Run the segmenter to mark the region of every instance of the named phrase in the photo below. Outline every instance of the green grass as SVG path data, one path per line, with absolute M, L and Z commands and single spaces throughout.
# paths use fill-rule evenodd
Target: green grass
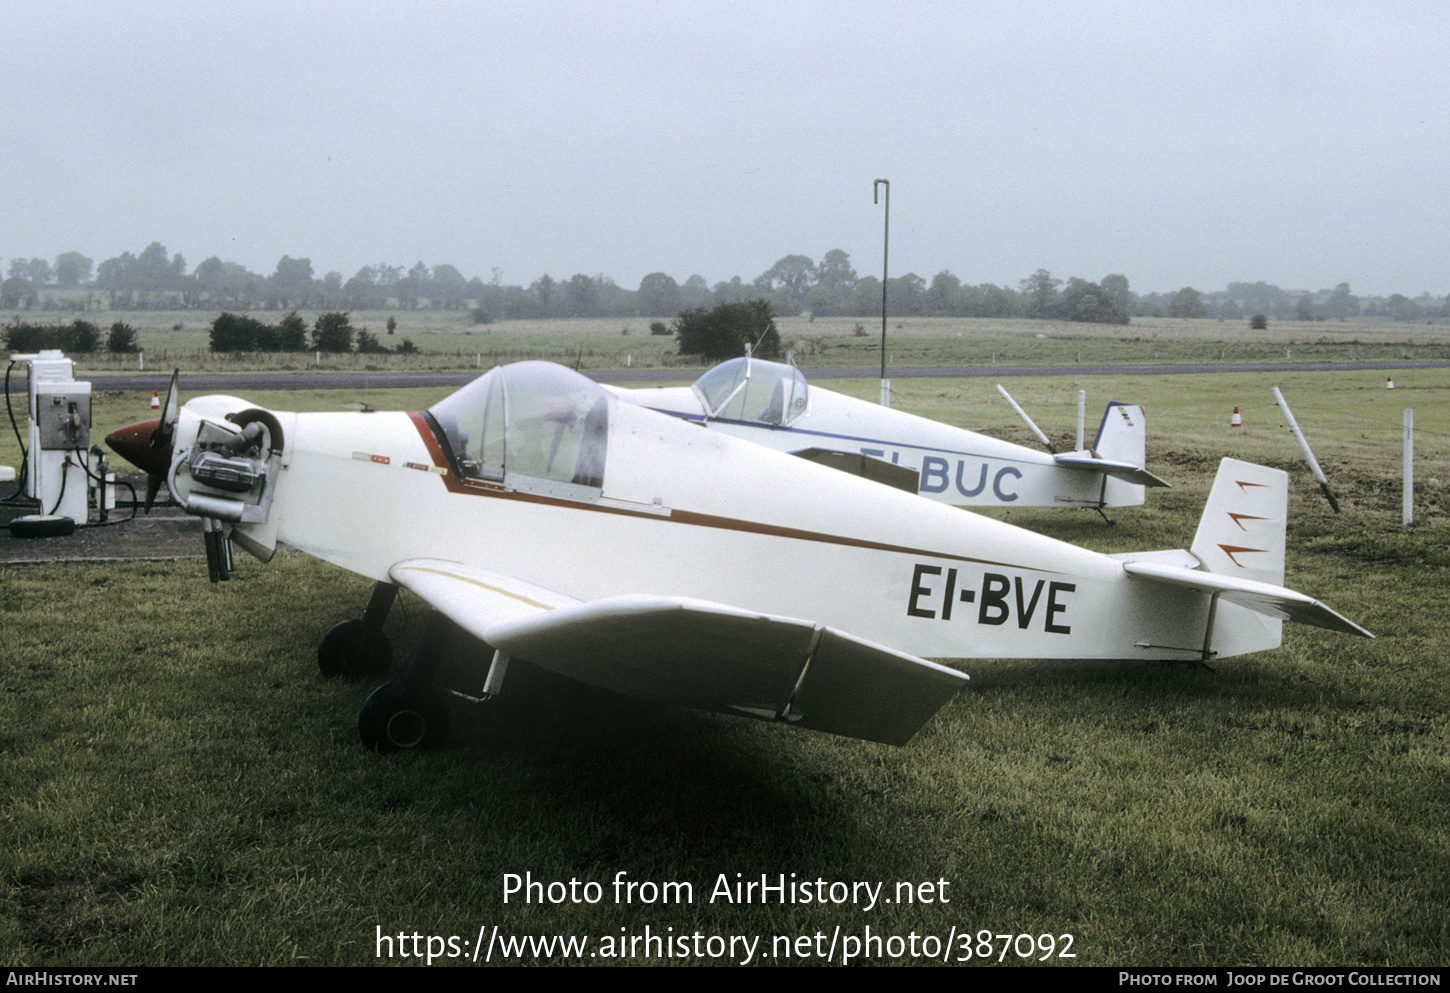
M 332 619 L 357 613 L 367 584 L 305 557 L 243 567 L 234 583 L 208 587 L 198 565 L 16 570 L 0 575 L 0 614 L 5 626 L 0 882 L 0 957 L 13 964 L 361 964 L 373 961 L 375 931 L 472 936 L 481 924 L 515 933 L 619 935 L 620 929 L 760 935 L 830 933 L 947 934 L 950 928 L 1074 936 L 1078 964 L 1433 964 L 1444 960 L 1450 853 L 1445 825 L 1450 758 L 1443 620 L 1432 609 L 1447 562 L 1442 527 L 1436 552 L 1420 546 L 1388 568 L 1374 538 L 1317 535 L 1291 564 L 1296 580 L 1385 636 L 1370 643 L 1295 627 L 1281 651 L 1219 664 L 1217 673 L 1141 663 L 969 663 L 973 684 L 908 747 L 895 749 L 573 691 L 525 675 L 491 721 L 464 709 L 450 750 L 383 758 L 362 752 L 353 728 L 368 685 L 324 681 L 315 672 L 314 645 Z M 708 901 L 717 878 L 764 874 L 886 883 L 947 880 L 950 903 L 911 907 L 730 906 Z M 694 884 L 691 906 L 503 905 L 504 874 L 608 883 L 622 870 L 630 880 Z M 391 621 L 393 639 L 405 652 L 424 610 L 415 599 Z
M 355 718 L 373 684 L 324 681 L 316 672 L 315 644 L 333 621 L 360 613 L 369 584 L 304 556 L 241 564 L 234 582 L 208 586 L 202 563 L 0 570 L 0 959 L 14 965 L 375 963 L 376 933 L 475 936 L 482 925 L 521 935 L 655 933 L 762 936 L 856 935 L 1071 934 L 1078 965 L 1443 965 L 1450 940 L 1450 687 L 1443 585 L 1450 559 L 1444 480 L 1450 480 L 1450 372 L 1406 372 L 1391 394 L 1375 373 L 1016 379 L 1006 385 L 1052 436 L 1071 440 L 1079 387 L 1088 390 L 1089 433 L 1108 398 L 1147 405 L 1150 467 L 1176 484 L 1105 526 L 1096 514 L 1022 508 L 998 516 L 1103 551 L 1187 546 L 1220 454 L 1288 467 L 1292 474 L 1289 585 L 1313 594 L 1381 636 L 1368 642 L 1290 624 L 1282 650 L 1216 663 L 1216 672 L 1154 663 L 962 662 L 972 684 L 903 749 L 605 697 L 519 669 L 496 710 L 457 709 L 453 746 L 440 752 L 379 758 L 361 750 Z M 948 902 L 907 906 L 730 905 L 708 899 L 719 876 L 882 883 L 947 881 Z M 898 380 L 895 405 L 1028 440 L 988 381 Z M 599 904 L 503 903 L 504 874 L 529 872 L 536 881 L 598 881 L 606 895 Z M 1266 392 L 1280 384 L 1345 510 L 1329 511 Z M 1417 521 L 1399 525 L 1399 409 L 1417 409 Z M 690 905 L 617 905 L 609 884 L 619 871 L 636 881 L 692 883 Z M 388 624 L 400 661 L 419 633 L 425 605 L 406 594 Z M 351 391 L 257 395 L 257 401 L 297 409 L 338 409 Z M 99 396 L 97 425 L 143 417 L 146 397 Z M 378 391 L 374 406 L 425 407 L 442 391 Z M 828 386 L 874 397 L 876 383 L 841 381 Z M 1232 406 L 1241 406 L 1247 426 L 1228 429 Z

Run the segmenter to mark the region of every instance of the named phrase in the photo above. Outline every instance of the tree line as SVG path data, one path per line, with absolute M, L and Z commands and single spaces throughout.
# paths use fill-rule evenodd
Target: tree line
M 0 338 L 7 353 L 36 353 L 43 349 L 58 349 L 68 353 L 94 353 L 102 350 L 102 331 L 95 323 L 78 318 L 68 324 L 22 322 L 18 317 L 0 331 Z M 104 350 L 113 353 L 137 353 L 139 349 L 135 328 L 124 322 L 115 321 L 105 336 Z
M 155 242 L 137 254 L 128 252 L 97 264 L 76 251 L 49 260 L 13 258 L 0 289 L 0 309 L 8 310 L 181 309 L 244 311 L 423 309 L 467 311 L 476 323 L 530 318 L 671 317 L 683 311 L 758 300 L 768 301 L 777 315 L 868 317 L 881 314 L 883 287 L 879 277 L 857 274 L 846 251 L 831 249 L 818 262 L 805 255 L 786 255 L 748 283 L 739 277 L 711 284 L 697 274 L 681 282 L 663 272 L 650 273 L 631 291 L 604 275 L 576 274 L 564 281 L 545 274 L 527 285 L 504 285 L 496 268 L 489 281 L 466 277 L 454 266 L 417 263 L 409 269 L 385 263 L 365 266 L 346 279 L 336 270 L 317 277 L 311 259 L 282 256 L 271 274 L 262 275 L 212 255 L 189 272 L 185 258 Z M 1134 293 L 1126 276 L 1112 273 L 1094 282 L 1076 276 L 1064 281 L 1041 268 L 1012 286 L 967 283 L 946 269 L 928 280 L 913 272 L 889 278 L 884 288 L 889 316 L 1025 317 L 1126 325 L 1133 316 L 1215 317 L 1235 320 L 1259 314 L 1281 320 L 1330 320 L 1361 316 L 1416 321 L 1450 317 L 1450 297 L 1359 297 L 1343 282 L 1331 290 L 1295 291 L 1264 283 L 1235 282 L 1214 293 L 1186 287 L 1172 293 Z M 41 295 L 42 288 L 87 292 Z
M 392 349 L 366 328 L 354 328 L 347 312 L 331 312 L 318 315 L 311 326 L 294 310 L 272 325 L 250 315 L 224 312 L 212 321 L 208 344 L 212 352 L 295 352 L 314 351 L 330 353 L 413 354 L 419 350 L 408 337 Z M 125 322 L 115 321 L 104 338 L 98 325 L 83 319 L 49 324 L 23 321 L 17 317 L 0 330 L 0 343 L 10 353 L 34 353 L 44 349 L 60 349 L 68 354 L 135 353 L 140 350 L 135 329 Z M 390 319 L 388 333 L 392 335 L 394 322 Z
M 384 346 L 378 337 L 366 328 L 353 328 L 348 312 L 331 312 L 320 314 L 314 320 L 310 333 L 305 321 L 294 309 L 273 325 L 246 314 L 224 312 L 212 321 L 208 345 L 212 352 L 294 352 L 313 351 L 329 353 L 346 353 L 355 350 L 362 354 L 384 354 L 394 351 L 400 354 L 413 354 L 419 350 L 407 337 L 394 350 Z M 388 334 L 392 335 L 394 322 L 390 317 Z

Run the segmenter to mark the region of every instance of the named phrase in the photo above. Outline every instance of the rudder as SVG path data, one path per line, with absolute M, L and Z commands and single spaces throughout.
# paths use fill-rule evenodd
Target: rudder
M 1097 457 L 1112 461 L 1129 463 L 1143 469 L 1146 461 L 1146 441 L 1145 410 L 1139 405 L 1113 401 L 1107 404 L 1092 449 Z
M 1140 469 L 1146 466 L 1146 418 L 1144 409 L 1139 405 L 1113 401 L 1107 404 L 1092 449 L 1094 456 L 1099 459 L 1130 464 Z M 1139 506 L 1145 502 L 1145 486 L 1117 478 L 1109 478 L 1103 493 L 1105 506 Z
M 1282 586 L 1284 580 L 1288 483 L 1287 472 L 1226 457 L 1221 463 L 1190 550 L 1208 572 Z

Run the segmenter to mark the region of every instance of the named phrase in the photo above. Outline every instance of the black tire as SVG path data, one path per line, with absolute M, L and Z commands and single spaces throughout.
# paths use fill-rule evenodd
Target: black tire
M 76 526 L 75 520 L 69 516 L 49 515 L 28 515 L 15 518 L 10 522 L 10 534 L 16 538 L 36 538 L 65 536 L 73 533 Z
M 323 676 L 376 677 L 387 675 L 392 669 L 393 655 L 389 639 L 381 631 L 372 639 L 362 640 L 362 621 L 349 620 L 337 623 L 325 634 L 318 647 L 318 664 Z
M 359 717 L 359 732 L 363 745 L 370 750 L 380 753 L 438 747 L 448 739 L 448 720 L 446 702 L 439 692 L 429 687 L 394 681 L 378 687 L 365 702 Z

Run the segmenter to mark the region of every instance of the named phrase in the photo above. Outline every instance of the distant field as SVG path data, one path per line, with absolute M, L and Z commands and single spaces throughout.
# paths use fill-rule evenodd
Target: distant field
M 464 708 L 451 749 L 379 759 L 357 744 L 356 714 L 373 684 L 325 681 L 316 674 L 315 643 L 334 620 L 359 614 L 369 583 L 303 556 L 261 565 L 243 557 L 233 583 L 209 587 L 201 564 L 0 569 L 0 960 L 12 965 L 377 963 L 378 935 L 451 935 L 469 943 L 496 924 L 508 935 L 589 935 L 586 951 L 525 953 L 522 961 L 601 964 L 604 941 L 645 935 L 759 936 L 758 962 L 798 962 L 794 938 L 819 934 L 883 940 L 870 964 L 980 961 L 979 932 L 1030 937 L 1028 956 L 990 939 L 992 961 L 1093 965 L 1444 965 L 1450 936 L 1450 675 L 1444 586 L 1450 563 L 1450 369 L 1396 372 L 1393 392 L 1377 372 L 1014 378 L 1006 386 L 1055 441 L 1073 442 L 1078 389 L 1086 390 L 1089 441 L 1108 399 L 1147 407 L 1149 467 L 1175 485 L 1105 523 L 1095 512 L 1034 509 L 995 512 L 1010 521 L 1106 552 L 1187 546 L 1219 457 L 1234 454 L 1291 472 L 1288 581 L 1379 634 L 1373 642 L 1290 625 L 1281 650 L 1215 663 L 1216 672 L 1150 663 L 960 661 L 973 681 L 911 744 L 898 750 L 715 715 L 635 704 L 524 676 L 492 724 Z M 795 879 L 898 884 L 946 883 L 932 903 L 740 905 L 709 899 L 718 881 Z M 894 380 L 894 406 L 1029 444 L 1030 438 L 987 380 Z M 258 392 L 251 400 L 285 409 L 336 410 L 349 403 L 418 410 L 447 390 Z M 1000 330 L 905 326 L 899 338 L 936 350 L 1002 340 L 1027 350 L 1091 349 L 1090 337 L 1023 339 Z M 504 876 L 601 883 L 600 903 L 503 901 Z M 1330 511 L 1268 394 L 1274 384 L 1287 396 L 1344 509 Z M 1401 418 L 1416 410 L 1416 524 L 1400 526 Z M 616 903 L 611 886 L 618 872 L 631 881 L 690 883 L 690 902 Z M 146 394 L 98 395 L 93 435 L 148 415 Z M 406 595 L 388 625 L 400 661 L 420 632 L 424 606 Z M 1157 330 L 1157 348 L 1207 349 L 1214 322 L 1180 322 Z M 1323 348 L 1443 349 L 1429 339 L 1403 345 L 1359 327 Z M 875 399 L 875 380 L 831 380 L 826 387 Z M 626 961 L 686 964 L 742 960 L 640 955 Z M 569 342 L 646 339 L 575 328 Z M 935 941 L 936 955 L 905 953 L 911 935 Z M 0 440 L 0 463 L 18 454 L 8 430 Z
M 1337 361 L 1376 359 L 1450 359 L 1450 326 L 1362 322 L 1273 322 L 1266 331 L 1251 331 L 1245 321 L 1138 318 L 1128 327 L 1025 320 L 914 318 L 888 322 L 887 361 L 891 366 L 972 365 L 1021 365 L 1182 362 Z M 443 369 L 482 368 L 523 358 L 545 358 L 592 370 L 642 366 L 699 366 L 698 361 L 680 359 L 673 337 L 649 334 L 650 318 L 514 321 L 473 326 L 465 313 L 434 311 L 352 311 L 353 327 L 368 329 L 391 349 L 408 337 L 421 355 L 322 355 L 321 369 Z M 92 311 L 85 317 L 105 329 L 116 319 L 133 325 L 149 368 L 179 365 L 190 371 L 261 368 L 271 370 L 319 366 L 314 354 L 221 356 L 208 352 L 212 314 L 187 311 Z M 777 318 L 783 343 L 801 365 L 811 367 L 877 367 L 881 360 L 880 321 L 845 318 Z M 94 355 L 81 359 L 86 370 L 107 371 L 138 366 L 136 356 Z M 25 314 L 26 319 L 68 321 L 67 315 Z M 389 315 L 398 320 L 395 335 L 385 333 Z M 261 312 L 260 319 L 275 320 L 281 315 Z M 302 314 L 311 325 L 315 312 Z

